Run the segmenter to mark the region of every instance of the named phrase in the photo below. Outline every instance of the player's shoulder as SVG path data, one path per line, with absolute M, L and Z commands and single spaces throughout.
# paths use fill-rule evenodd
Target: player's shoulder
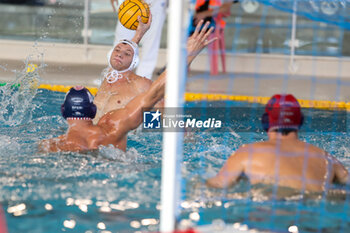
M 244 151 L 249 150 L 256 148 L 262 148 L 271 147 L 272 145 L 272 144 L 268 142 L 270 141 L 261 141 L 252 143 L 248 144 L 245 144 L 240 147 L 240 149 Z
M 250 151 L 254 148 L 256 147 L 255 144 L 256 143 L 253 143 L 249 144 L 244 144 L 239 147 L 235 152 L 235 154 L 242 154 L 246 153 Z
M 151 80 L 145 77 L 141 76 L 135 74 L 133 77 L 134 81 L 141 83 L 147 83 L 151 84 L 152 82 Z
M 152 81 L 149 79 L 148 78 L 137 75 L 136 75 L 134 76 L 133 77 L 133 81 L 135 86 L 142 89 L 143 91 L 141 92 L 148 90 L 152 84 Z
M 272 145 L 266 141 L 262 141 L 264 142 L 256 142 L 248 144 L 244 144 L 237 149 L 235 153 L 236 154 L 241 156 L 248 155 L 253 153 L 257 153 L 261 151 L 268 151 L 274 148 L 273 145 Z
M 328 153 L 324 150 L 316 146 L 306 142 L 302 142 L 304 145 L 305 149 L 309 151 L 311 153 L 319 154 L 323 154 L 324 155 Z

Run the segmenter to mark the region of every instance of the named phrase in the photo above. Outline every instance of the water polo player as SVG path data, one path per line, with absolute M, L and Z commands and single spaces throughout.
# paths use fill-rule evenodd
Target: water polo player
M 327 191 L 330 183 L 339 183 L 346 184 L 348 177 L 348 172 L 344 166 L 334 157 L 325 151 L 317 147 L 302 141 L 298 139 L 298 132 L 303 122 L 303 117 L 300 106 L 296 98 L 292 95 L 274 95 L 268 102 L 265 108 L 265 112 L 262 117 L 262 124 L 268 135 L 268 140 L 264 142 L 259 142 L 242 146 L 230 156 L 224 165 L 216 176 L 207 180 L 206 182 L 208 186 L 218 188 L 226 188 L 235 184 L 243 174 L 247 177 L 252 184 L 256 184 L 260 183 L 277 185 L 281 187 L 286 187 L 298 190 L 302 192 L 316 192 Z
M 95 126 L 92 121 L 95 116 L 96 107 L 91 94 L 86 88 L 81 87 L 77 87 L 70 89 L 65 98 L 62 108 L 62 115 L 67 121 L 69 127 L 66 133 L 60 137 L 42 141 L 39 148 L 44 151 L 54 152 L 59 151 L 81 151 L 94 150 L 101 146 L 113 145 L 115 147 L 125 151 L 127 142 L 127 133 L 136 128 L 142 123 L 142 112 L 153 107 L 157 102 L 163 98 L 164 94 L 166 73 L 164 71 L 155 82 L 151 86 L 149 90 L 138 95 L 134 98 L 124 107 L 120 109 L 111 111 L 103 115 Z M 208 40 L 207 39 L 214 29 L 212 28 L 207 31 L 208 24 L 207 22 L 201 31 L 198 30 L 203 22 L 198 25 L 196 32 L 188 39 L 187 51 L 189 55 L 187 60 L 188 66 L 203 48 L 216 39 Z

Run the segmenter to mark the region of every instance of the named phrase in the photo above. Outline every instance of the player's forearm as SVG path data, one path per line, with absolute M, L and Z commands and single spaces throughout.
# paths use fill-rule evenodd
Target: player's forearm
M 166 72 L 167 71 L 163 72 L 155 82 L 153 82 L 150 88 L 147 92 L 145 100 L 146 100 L 145 103 L 144 102 L 146 108 L 150 107 L 150 108 L 154 107 L 154 105 L 162 99 L 164 98 L 165 90 L 166 76 Z
M 224 181 L 223 183 L 223 180 L 216 176 L 211 178 L 210 178 L 206 180 L 206 184 L 208 187 L 215 188 L 225 188 L 227 187 L 227 183 L 226 185 Z
M 196 55 L 194 56 L 189 54 L 187 58 L 187 67 L 189 68 L 193 61 L 196 57 Z
M 152 20 L 152 15 L 150 14 L 148 21 L 146 24 L 142 22 L 140 15 L 138 18 L 139 24 L 135 32 L 135 34 L 133 38 L 132 37 L 132 41 L 138 44 L 141 40 L 145 33 L 149 30 Z
M 166 72 L 163 72 L 157 80 L 153 82 L 149 90 L 139 95 L 132 100 L 126 105 L 125 110 L 128 116 L 126 124 L 126 132 L 133 129 L 137 128 L 141 124 L 143 119 L 142 116 L 143 116 L 142 112 L 147 111 L 153 108 L 156 103 L 164 97 Z
M 187 58 L 187 68 L 189 68 L 194 60 L 197 56 L 198 54 L 188 51 Z
M 162 100 L 157 102 L 154 107 L 155 108 L 159 108 L 157 109 L 161 108 L 164 108 L 164 103 L 165 105 L 164 97 Z
M 58 152 L 58 148 L 56 144 L 56 141 L 52 139 L 45 139 L 47 140 L 43 140 L 39 142 L 38 147 L 38 151 L 41 152 Z
M 145 33 L 145 32 L 140 31 L 136 31 L 134 36 L 131 41 L 136 42 L 134 43 L 139 44 L 139 42 L 140 42 L 142 38 Z

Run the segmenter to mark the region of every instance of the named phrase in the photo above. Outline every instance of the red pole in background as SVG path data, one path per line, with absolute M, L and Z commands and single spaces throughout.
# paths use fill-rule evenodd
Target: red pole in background
M 5 214 L 2 206 L 0 204 L 0 233 L 8 233 L 6 221 Z

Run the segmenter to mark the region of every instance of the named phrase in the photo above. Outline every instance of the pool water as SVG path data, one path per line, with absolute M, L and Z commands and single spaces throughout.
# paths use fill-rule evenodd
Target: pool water
M 98 152 L 83 153 L 38 153 L 37 142 L 43 139 L 63 135 L 67 128 L 65 121 L 60 114 L 60 108 L 65 94 L 52 91 L 14 88 L 10 90 L 0 86 L 0 99 L 3 103 L 0 112 L 1 133 L 0 138 L 0 199 L 6 214 L 9 232 L 118 232 L 157 231 L 159 227 L 162 139 L 161 133 L 146 133 L 138 129 L 128 135 L 128 151 L 124 153 L 111 147 L 101 147 Z M 231 119 L 226 132 L 208 132 L 188 133 L 184 139 L 184 154 L 182 166 L 182 174 L 181 213 L 179 221 L 185 224 L 201 225 L 210 224 L 213 220 L 220 219 L 230 224 L 247 224 L 249 228 L 279 232 L 288 232 L 288 228 L 294 225 L 298 226 L 300 232 L 350 232 L 350 211 L 347 191 L 347 187 L 342 187 L 343 193 L 340 198 L 318 197 L 314 199 L 308 199 L 298 196 L 292 196 L 287 199 L 277 199 L 266 194 L 269 187 L 251 187 L 245 181 L 228 190 L 217 190 L 205 188 L 204 179 L 216 173 L 230 154 L 242 144 L 266 139 L 266 134 L 258 129 L 259 117 L 254 118 L 250 115 L 252 104 L 231 101 L 213 102 L 202 101 L 194 103 L 186 103 L 185 109 L 209 107 L 221 107 L 246 109 L 245 118 Z M 339 129 L 323 132 L 319 130 L 301 132 L 301 138 L 330 152 L 350 168 L 349 149 L 349 136 L 346 123 Z M 321 110 L 308 110 L 320 130 L 334 113 Z M 249 130 L 232 132 L 235 128 L 249 128 Z M 349 116 L 345 113 L 341 113 L 345 121 Z

